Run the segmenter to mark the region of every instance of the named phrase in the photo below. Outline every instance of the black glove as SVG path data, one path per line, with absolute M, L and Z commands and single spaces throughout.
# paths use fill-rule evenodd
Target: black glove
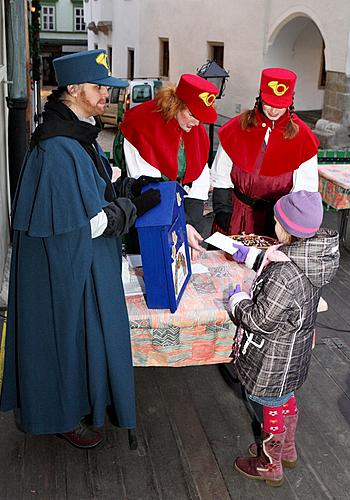
M 140 176 L 139 178 L 135 180 L 131 187 L 131 192 L 134 197 L 140 196 L 142 187 L 143 187 L 151 183 L 156 183 L 162 181 L 162 177 L 156 177 L 158 178 L 147 176 Z
M 120 198 L 103 208 L 103 209 L 107 216 L 107 226 L 102 236 L 113 237 L 117 237 L 122 235 L 128 232 L 135 222 L 136 218 L 136 214 L 135 207 L 129 199 L 125 198 Z
M 159 204 L 161 200 L 161 195 L 159 189 L 150 188 L 139 196 L 133 199 L 132 202 L 135 205 L 137 213 L 137 216 L 141 216 L 149 210 Z

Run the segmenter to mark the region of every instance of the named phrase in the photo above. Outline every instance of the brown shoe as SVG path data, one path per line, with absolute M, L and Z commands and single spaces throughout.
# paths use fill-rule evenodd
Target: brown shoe
M 84 449 L 93 448 L 95 447 L 103 441 L 103 438 L 101 434 L 98 430 L 90 428 L 85 424 L 81 422 L 74 430 L 70 432 L 62 433 L 57 434 L 57 436 L 65 439 L 73 445 L 73 446 Z

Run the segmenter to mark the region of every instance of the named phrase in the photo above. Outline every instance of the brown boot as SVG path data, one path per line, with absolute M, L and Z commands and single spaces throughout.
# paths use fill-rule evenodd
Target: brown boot
M 282 463 L 283 467 L 290 468 L 295 468 L 297 464 L 297 453 L 295 443 L 295 437 L 298 420 L 298 414 L 290 416 L 284 416 L 284 423 L 286 431 L 286 435 L 284 444 L 282 452 Z M 257 443 L 253 443 L 248 447 L 249 454 L 253 457 L 257 456 Z
M 279 434 L 270 434 L 263 432 L 262 435 L 262 447 L 261 452 L 258 456 L 250 458 L 237 458 L 234 465 L 237 471 L 246 476 L 252 479 L 263 480 L 268 484 L 272 486 L 280 486 L 283 482 L 283 469 L 281 461 L 281 457 L 283 446 L 285 440 L 286 432 Z
M 86 449 L 95 447 L 103 441 L 103 438 L 101 434 L 98 430 L 90 428 L 85 423 L 81 422 L 74 430 L 70 432 L 62 433 L 57 434 L 57 436 L 65 439 L 71 444 L 76 447 Z

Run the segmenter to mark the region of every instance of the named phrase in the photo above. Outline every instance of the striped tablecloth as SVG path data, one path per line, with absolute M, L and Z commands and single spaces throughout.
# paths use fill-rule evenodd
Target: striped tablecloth
M 172 314 L 169 310 L 148 310 L 143 296 L 127 296 L 127 304 L 130 322 L 134 366 L 180 366 L 223 363 L 231 361 L 230 355 L 232 348 L 232 341 L 236 328 L 230 319 L 226 309 L 226 302 L 227 292 L 235 283 L 240 283 L 243 290 L 248 291 L 254 274 L 244 266 L 227 260 L 222 251 L 212 251 L 203 253 L 198 262 L 209 269 L 208 273 L 192 275 L 176 312 Z

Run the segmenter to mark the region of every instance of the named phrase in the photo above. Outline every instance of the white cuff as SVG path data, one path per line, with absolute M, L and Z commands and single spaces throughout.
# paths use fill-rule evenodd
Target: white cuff
M 250 269 L 253 269 L 257 256 L 261 253 L 261 250 L 256 248 L 250 248 L 245 261 L 245 265 Z
M 229 304 L 232 314 L 234 314 L 236 305 L 241 301 L 246 299 L 250 299 L 250 296 L 245 292 L 239 292 L 230 297 L 229 302 Z
M 92 239 L 93 239 L 102 235 L 108 224 L 108 221 L 106 213 L 102 209 L 98 214 L 91 219 L 90 218 L 91 235 Z

